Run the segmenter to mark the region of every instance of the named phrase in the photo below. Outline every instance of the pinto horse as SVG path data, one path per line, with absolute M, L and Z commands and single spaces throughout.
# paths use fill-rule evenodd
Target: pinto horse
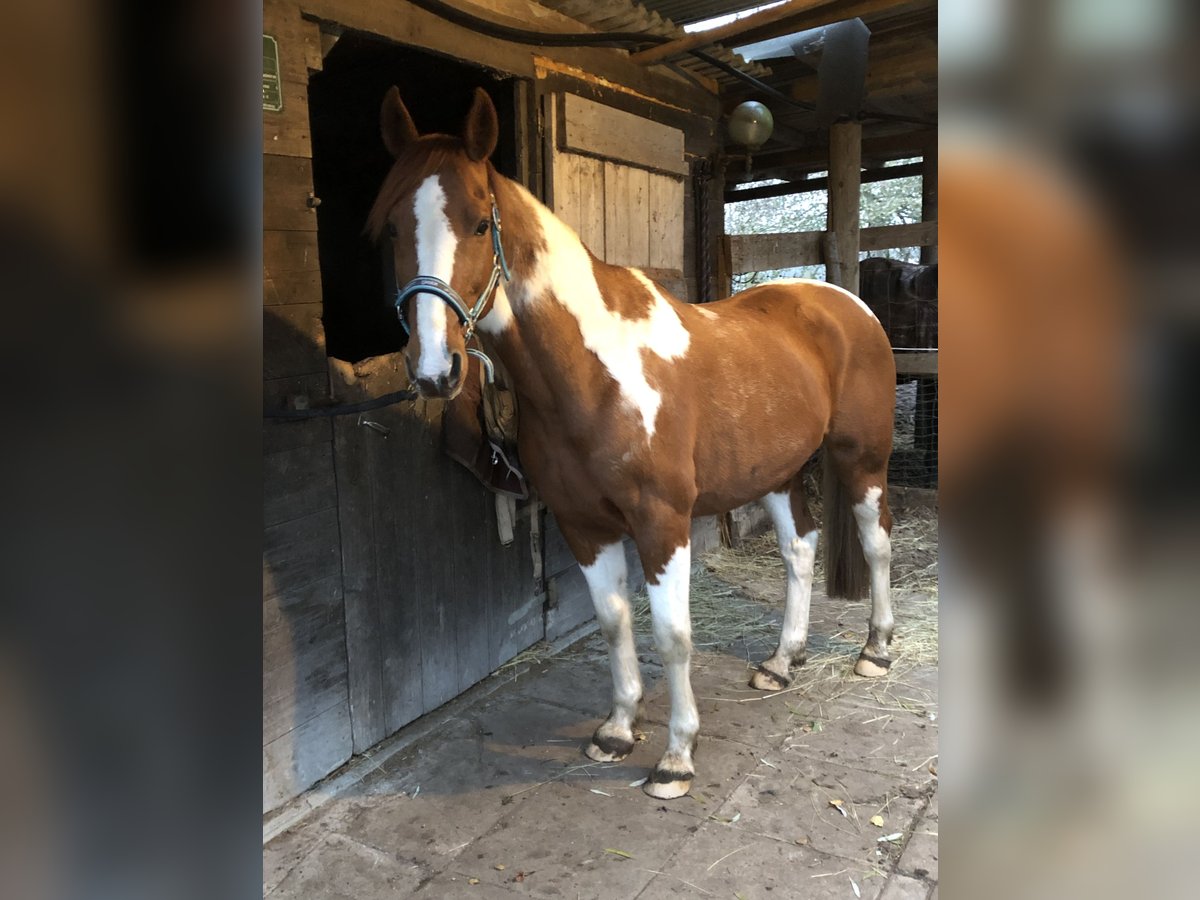
M 761 499 L 773 520 L 788 575 L 786 606 L 779 648 L 752 673 L 751 687 L 774 692 L 790 684 L 790 669 L 804 663 L 817 530 L 804 496 L 800 470 L 818 448 L 824 449 L 827 592 L 852 599 L 864 596 L 868 575 L 872 602 L 869 637 L 854 670 L 862 676 L 881 676 L 888 669 L 893 622 L 889 593 L 891 519 L 886 500 L 886 470 L 892 442 L 895 372 L 888 338 L 867 305 L 846 290 L 813 280 L 763 285 L 718 302 L 694 306 L 674 299 L 638 269 L 609 265 L 593 256 L 575 233 L 524 188 L 498 174 L 489 161 L 499 136 L 496 112 L 486 93 L 478 89 L 460 135 L 420 135 L 394 86 L 382 102 L 382 137 L 394 160 L 369 216 L 367 230 L 377 240 L 390 235 L 400 290 L 396 305 L 410 338 L 403 354 L 411 381 L 425 398 L 454 398 L 469 373 L 467 354 L 494 355 L 502 364 L 519 400 L 519 455 L 531 481 L 553 514 L 586 579 L 609 650 L 613 683 L 612 713 L 596 730 L 585 754 L 598 762 L 619 761 L 632 751 L 643 691 L 633 636 L 623 537 L 632 536 L 644 567 L 656 642 L 665 666 L 671 705 L 668 746 L 643 788 L 653 798 L 679 798 L 691 788 L 699 720 L 690 680 L 690 521 Z

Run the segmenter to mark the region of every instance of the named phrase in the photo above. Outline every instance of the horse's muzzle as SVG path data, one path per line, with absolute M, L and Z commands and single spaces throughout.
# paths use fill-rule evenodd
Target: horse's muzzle
M 464 378 L 464 359 L 462 353 L 455 351 L 451 353 L 451 365 L 448 373 L 431 378 L 416 378 L 406 354 L 404 358 L 405 364 L 411 382 L 423 398 L 430 399 L 454 399 L 462 389 Z

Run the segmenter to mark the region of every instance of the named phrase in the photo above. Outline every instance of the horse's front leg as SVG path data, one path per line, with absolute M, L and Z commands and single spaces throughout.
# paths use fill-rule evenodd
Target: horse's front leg
M 634 744 L 633 728 L 640 712 L 642 685 L 632 630 L 632 619 L 627 580 L 627 564 L 623 545 L 619 540 L 600 547 L 591 563 L 581 567 L 590 591 L 602 632 L 608 644 L 613 683 L 613 702 L 609 717 L 596 730 L 586 752 L 587 757 L 599 762 L 614 762 L 623 759 L 632 751 Z
M 690 682 L 691 630 L 689 606 L 690 557 L 690 519 L 683 517 L 673 521 L 653 523 L 648 533 L 643 529 L 636 537 L 646 576 L 655 640 L 666 671 L 671 707 L 667 749 L 644 785 L 646 794 L 661 799 L 672 799 L 688 794 L 694 777 L 693 755 L 699 728 L 698 713 Z

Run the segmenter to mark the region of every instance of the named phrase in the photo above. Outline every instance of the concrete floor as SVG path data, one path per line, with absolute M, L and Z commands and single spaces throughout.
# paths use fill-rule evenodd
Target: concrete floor
M 658 898 L 663 897 L 936 899 L 938 867 L 937 668 L 896 665 L 889 679 L 862 680 L 844 670 L 812 689 L 765 696 L 747 688 L 747 661 L 767 655 L 761 641 L 702 652 L 694 659 L 693 682 L 702 718 L 696 778 L 691 796 L 663 803 L 630 784 L 645 776 L 665 746 L 668 706 L 655 655 L 643 637 L 638 642 L 647 686 L 646 738 L 622 764 L 593 764 L 580 751 L 609 706 L 610 681 L 603 642 L 593 635 L 551 662 L 504 671 L 421 722 L 382 745 L 336 780 L 337 792 L 264 847 L 264 894 L 273 898 L 507 898 L 518 896 L 565 898 Z M 840 609 L 829 601 L 813 597 L 813 634 L 835 632 Z M 903 602 L 897 604 L 898 634 L 903 635 Z

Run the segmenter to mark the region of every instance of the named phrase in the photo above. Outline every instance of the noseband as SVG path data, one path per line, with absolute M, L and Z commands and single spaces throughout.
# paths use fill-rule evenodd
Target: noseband
M 493 193 L 491 212 L 491 226 L 493 250 L 493 268 L 488 282 L 472 307 L 468 310 L 462 298 L 449 283 L 435 276 L 427 275 L 418 275 L 398 290 L 395 302 L 398 317 L 407 336 L 410 331 L 405 315 L 406 304 L 415 295 L 420 293 L 432 295 L 443 302 L 453 311 L 464 331 L 464 340 L 469 342 L 475 334 L 476 326 L 498 285 L 501 277 L 506 281 L 511 281 L 511 274 L 505 258 L 501 240 L 501 219 Z M 467 352 L 481 361 L 488 384 L 494 382 L 494 364 L 482 350 L 468 347 Z

